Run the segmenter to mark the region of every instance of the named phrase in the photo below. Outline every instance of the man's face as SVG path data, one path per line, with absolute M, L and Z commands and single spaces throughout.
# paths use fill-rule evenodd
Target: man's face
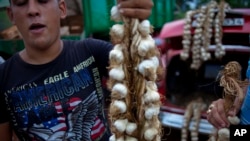
M 11 20 L 13 24 L 15 24 L 18 28 L 25 42 L 25 45 L 28 46 L 36 47 L 42 49 L 50 47 L 54 42 L 60 38 L 60 20 L 66 16 L 66 8 L 64 0 L 11 0 L 11 5 L 8 11 Z

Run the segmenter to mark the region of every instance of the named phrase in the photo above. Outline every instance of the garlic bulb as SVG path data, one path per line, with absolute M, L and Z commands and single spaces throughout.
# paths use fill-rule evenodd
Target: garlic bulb
M 136 138 L 128 136 L 126 136 L 126 140 L 124 141 L 138 141 Z
M 111 106 L 111 112 L 113 112 L 117 114 L 121 113 L 125 113 L 127 109 L 127 106 L 124 101 L 119 100 L 115 100 L 113 104 Z
M 158 92 L 149 90 L 144 94 L 143 99 L 144 97 L 144 102 L 146 103 L 159 101 L 160 100 L 160 96 Z
M 145 94 L 143 95 L 144 101 L 145 103 L 156 102 L 160 100 L 160 94 L 158 93 L 156 84 L 151 81 L 147 81 L 146 86 L 146 90 L 147 90 Z
M 112 89 L 112 97 L 119 99 L 124 98 L 125 98 L 128 92 L 128 91 L 127 87 L 123 84 L 121 83 L 117 83 L 117 85 L 116 83 Z
M 122 136 L 120 137 L 115 141 L 125 141 L 124 137 Z
M 124 37 L 124 25 L 120 24 L 114 24 L 111 29 L 110 31 L 110 35 L 113 37 L 114 37 L 116 38 L 111 38 L 112 41 L 114 45 L 115 44 L 121 43 Z
M 147 89 L 154 91 L 158 91 L 158 88 L 155 82 L 153 81 L 146 81 L 146 89 L 149 90 Z
M 115 135 L 111 135 L 113 136 L 110 136 L 109 141 L 116 141 L 116 139 Z
M 229 129 L 225 128 L 221 128 L 220 130 L 219 128 L 218 135 L 220 140 L 223 141 L 228 141 L 230 137 L 230 133 Z
M 157 116 L 160 112 L 160 107 L 158 106 L 153 106 L 145 108 L 145 118 L 149 120 L 153 118 L 153 116 Z
M 145 74 L 145 70 L 147 69 L 151 69 L 150 68 L 154 70 L 156 70 L 159 65 L 158 59 L 155 58 L 157 57 L 152 57 L 154 58 L 144 60 L 139 64 L 138 69 L 139 67 L 139 72 L 143 74 Z
M 113 79 L 118 81 L 122 81 L 125 77 L 124 70 L 123 72 L 123 68 L 120 64 L 120 66 L 112 68 L 109 72 L 109 76 Z
M 159 65 L 159 60 L 155 58 L 158 58 L 156 57 L 152 57 L 152 58 L 144 60 L 138 65 L 138 70 L 143 76 L 148 78 L 149 79 L 153 81 L 156 80 L 157 76 L 156 72 Z
M 118 50 L 112 50 L 111 52 L 110 50 L 109 59 L 117 63 L 118 64 L 122 63 L 124 59 L 124 57 L 122 51 Z
M 139 27 L 138 28 L 141 33 L 144 37 L 148 36 L 151 32 L 151 26 L 149 20 L 143 20 L 139 25 Z
M 229 119 L 230 124 L 234 125 L 238 125 L 240 123 L 240 119 L 236 116 L 231 117 L 233 116 L 228 116 L 228 121 Z
M 154 39 L 151 38 L 153 37 L 148 36 L 150 37 L 145 38 L 147 39 L 142 39 L 138 47 L 138 54 L 143 57 L 147 55 L 146 54 L 150 51 L 149 50 L 155 49 L 155 43 Z
M 156 67 L 157 69 L 159 66 L 159 60 L 157 56 L 154 56 L 149 59 L 154 63 L 154 64 Z
M 111 18 L 113 21 L 120 22 L 122 19 L 121 14 L 120 16 L 119 10 L 117 6 L 113 6 L 111 10 Z
M 151 141 L 155 138 L 158 133 L 158 131 L 154 128 L 150 128 L 146 130 L 144 134 L 144 136 L 147 141 Z
M 128 122 L 126 129 L 126 133 L 129 135 L 131 135 L 137 128 L 137 124 L 135 123 Z
M 115 121 L 114 124 L 114 125 L 119 132 L 121 133 L 125 131 L 126 129 L 126 128 L 128 121 L 127 119 L 119 119 Z

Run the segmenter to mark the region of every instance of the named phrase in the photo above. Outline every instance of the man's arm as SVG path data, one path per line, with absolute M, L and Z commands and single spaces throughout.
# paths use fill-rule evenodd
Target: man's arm
M 1 123 L 0 126 L 0 140 L 3 141 L 12 141 L 12 130 L 11 130 L 9 122 L 5 122 L 7 123 Z

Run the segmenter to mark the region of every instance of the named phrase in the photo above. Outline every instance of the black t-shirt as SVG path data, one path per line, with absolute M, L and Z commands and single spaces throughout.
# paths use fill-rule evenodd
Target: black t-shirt
M 2 123 L 10 121 L 17 136 L 23 141 L 32 141 L 36 140 L 41 141 L 49 140 L 53 141 L 68 140 L 79 141 L 100 140 L 104 141 L 108 140 L 110 133 L 108 126 L 108 122 L 104 114 L 103 95 L 101 79 L 102 75 L 107 74 L 108 58 L 109 52 L 113 46 L 109 43 L 94 39 L 87 39 L 80 41 L 63 41 L 64 47 L 60 55 L 55 59 L 48 63 L 40 65 L 34 65 L 25 63 L 17 53 L 0 66 L 0 123 Z

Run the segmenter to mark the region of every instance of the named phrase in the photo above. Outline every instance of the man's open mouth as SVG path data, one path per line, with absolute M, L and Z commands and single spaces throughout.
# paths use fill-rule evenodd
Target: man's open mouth
M 31 30 L 37 30 L 45 27 L 45 25 L 37 23 L 36 24 L 32 24 L 29 28 Z

